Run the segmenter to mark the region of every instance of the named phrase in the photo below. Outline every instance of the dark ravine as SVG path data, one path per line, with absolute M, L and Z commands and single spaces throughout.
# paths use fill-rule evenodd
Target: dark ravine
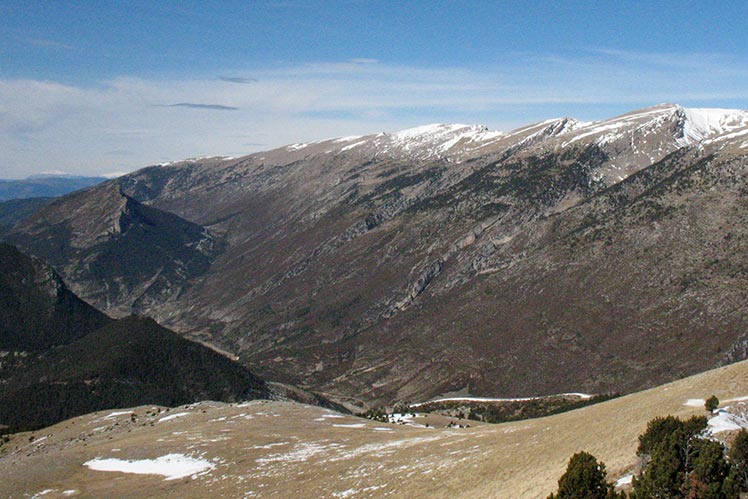
M 502 135 L 477 127 L 439 125 L 401 132 L 296 145 L 236 159 L 213 158 L 146 168 L 106 184 L 62 198 L 18 224 L 4 237 L 31 253 L 48 259 L 80 296 L 111 314 L 147 313 L 163 325 L 236 354 L 263 377 L 372 403 L 417 402 L 441 393 L 463 390 L 475 395 L 508 397 L 569 392 L 629 392 L 745 357 L 748 239 L 748 162 L 741 132 L 748 127 L 748 113 L 737 111 L 715 116 L 716 128 L 700 128 L 699 111 L 666 104 L 589 125 L 569 119 L 552 120 Z M 116 256 L 117 267 L 102 265 Z

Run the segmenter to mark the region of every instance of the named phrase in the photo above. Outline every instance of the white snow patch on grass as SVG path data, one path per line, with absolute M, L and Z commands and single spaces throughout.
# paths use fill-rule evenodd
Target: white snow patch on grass
M 619 478 L 615 483 L 615 487 L 619 487 L 632 484 L 633 476 L 633 474 L 629 474 Z
M 347 428 L 363 428 L 367 425 L 364 423 L 356 423 L 352 424 L 335 424 L 331 425 L 334 427 Z
M 191 413 L 187 412 L 180 412 L 182 413 L 177 413 L 166 416 L 158 420 L 158 422 L 162 422 L 175 419 L 178 418 L 189 415 Z
M 564 393 L 546 396 L 541 396 L 514 398 L 500 398 L 478 397 L 454 397 L 440 398 L 420 403 L 411 404 L 411 407 L 418 407 L 432 403 L 451 402 L 522 402 L 539 400 L 557 397 L 574 397 L 586 400 L 591 398 L 594 396 L 589 394 L 572 392 L 573 393 Z
M 727 412 L 723 410 L 719 410 L 716 416 L 715 416 L 708 421 L 708 431 L 712 434 L 727 431 L 739 430 L 743 428 L 748 428 L 748 422 L 743 418 Z
M 444 436 L 439 435 L 431 437 L 418 437 L 379 443 L 366 444 L 345 452 L 339 452 L 333 457 L 329 460 L 333 462 L 352 459 L 361 456 L 371 456 L 382 457 L 395 452 L 400 449 L 442 439 Z
M 133 414 L 133 410 L 129 410 L 125 411 L 116 411 L 111 413 L 106 416 L 105 416 L 94 421 L 100 421 L 102 420 L 115 418 L 119 416 Z
M 344 418 L 345 416 L 338 414 L 324 414 L 320 417 L 325 418 Z
M 155 474 L 164 476 L 166 480 L 173 480 L 196 474 L 204 473 L 215 468 L 214 464 L 207 460 L 189 457 L 182 454 L 172 453 L 154 459 L 124 460 L 114 458 L 94 459 L 84 463 L 89 469 L 99 471 L 112 471 L 136 474 Z
M 705 403 L 705 399 L 688 399 L 684 404 L 684 406 L 693 407 L 704 407 Z
M 291 443 L 289 442 L 274 442 L 276 443 L 272 443 L 264 445 L 256 445 L 248 448 L 251 449 L 267 449 L 278 446 L 288 445 Z
M 54 489 L 46 489 L 32 496 L 32 499 L 36 499 L 37 498 L 45 495 L 50 493 L 54 491 Z
M 743 396 L 734 398 L 724 400 L 725 403 L 729 403 L 736 402 L 744 401 L 748 400 L 748 396 Z
M 285 453 L 270 455 L 263 458 L 256 459 L 257 463 L 292 462 L 303 462 L 320 454 L 325 454 L 342 446 L 339 444 L 324 444 L 311 442 L 313 443 L 303 443 L 295 446 L 294 450 Z

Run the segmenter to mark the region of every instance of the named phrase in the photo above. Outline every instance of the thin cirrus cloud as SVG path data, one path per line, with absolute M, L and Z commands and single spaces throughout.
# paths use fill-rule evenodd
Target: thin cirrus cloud
M 206 110 L 231 111 L 235 111 L 239 109 L 238 107 L 215 104 L 194 103 L 190 102 L 178 102 L 180 103 L 168 104 L 158 104 L 154 107 L 167 107 L 171 108 L 180 107 L 193 109 Z
M 256 83 L 258 80 L 254 78 L 250 78 L 231 76 L 218 76 L 218 80 L 225 82 L 239 84 L 249 84 Z
M 61 50 L 73 50 L 75 46 L 58 41 L 40 38 L 24 38 L 23 40 L 26 44 L 37 47 L 41 48 Z
M 226 69 L 221 76 L 161 79 L 124 76 L 91 87 L 36 80 L 0 80 L 0 177 L 22 177 L 54 166 L 80 174 L 94 174 L 104 171 L 124 171 L 164 161 L 197 156 L 229 155 L 236 156 L 281 145 L 333 137 L 391 131 L 426 123 L 441 122 L 483 123 L 494 129 L 507 130 L 535 121 L 565 115 L 585 120 L 601 119 L 639 107 L 668 102 L 701 107 L 747 107 L 748 90 L 743 83 L 748 77 L 748 63 L 724 54 L 642 54 L 596 48 L 575 54 L 511 54 L 491 67 L 414 67 L 361 59 L 254 69 L 248 79 Z M 178 109 L 199 111 L 199 119 L 174 119 Z M 130 155 L 114 156 L 111 151 L 128 151 Z

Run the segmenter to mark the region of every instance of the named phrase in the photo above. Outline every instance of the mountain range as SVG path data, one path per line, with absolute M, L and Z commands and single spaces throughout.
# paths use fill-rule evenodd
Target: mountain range
M 324 392 L 342 401 L 386 403 L 398 400 L 421 401 L 440 394 L 461 393 L 489 396 L 523 396 L 575 391 L 599 393 L 643 388 L 747 357 L 748 239 L 748 111 L 691 109 L 665 103 L 592 124 L 561 117 L 504 133 L 472 125 L 433 125 L 397 132 L 297 144 L 240 158 L 207 158 L 154 166 L 54 200 L 12 225 L 3 239 L 49 262 L 77 295 L 112 316 L 143 314 L 182 334 L 232 353 L 261 376 Z

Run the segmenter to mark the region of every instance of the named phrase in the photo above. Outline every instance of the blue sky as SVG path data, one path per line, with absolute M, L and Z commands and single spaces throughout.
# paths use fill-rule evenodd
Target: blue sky
M 700 107 L 748 108 L 748 45 L 745 34 L 746 2 L 706 2 L 502 1 L 274 1 L 172 2 L 132 1 L 44 2 L 4 0 L 0 12 L 0 178 L 13 178 L 46 171 L 95 174 L 129 171 L 149 164 L 201 155 L 239 155 L 284 144 L 335 136 L 394 130 L 432 122 L 482 123 L 500 131 L 559 115 L 594 120 L 665 101 Z

